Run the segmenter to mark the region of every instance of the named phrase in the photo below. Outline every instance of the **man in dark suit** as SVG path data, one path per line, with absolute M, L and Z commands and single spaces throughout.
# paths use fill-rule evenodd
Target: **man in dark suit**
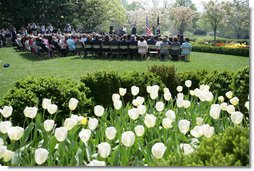
M 155 45 L 156 43 L 155 38 L 154 40 L 154 36 L 151 36 L 149 40 L 148 38 L 147 44 L 150 45 Z

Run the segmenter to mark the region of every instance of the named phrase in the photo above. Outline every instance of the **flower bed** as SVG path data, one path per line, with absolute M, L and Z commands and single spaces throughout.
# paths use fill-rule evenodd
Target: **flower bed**
M 42 106 L 44 113 L 37 113 L 38 108 L 33 106 L 26 107 L 23 112 L 26 118 L 24 122 L 25 127 L 13 126 L 10 118 L 14 109 L 10 106 L 5 106 L 1 109 L 0 136 L 0 164 L 8 166 L 32 166 L 36 165 L 53 166 L 150 166 L 154 165 L 154 163 L 171 155 L 182 154 L 188 156 L 197 150 L 201 142 L 223 132 L 227 128 L 236 126 L 249 127 L 248 119 L 237 108 L 239 100 L 230 90 L 224 96 L 216 97 L 209 89 L 209 85 L 200 85 L 200 87 L 195 89 L 191 89 L 192 82 L 188 79 L 184 84 L 189 90 L 187 94 L 182 94 L 183 86 L 177 86 L 178 95 L 174 98 L 167 87 L 162 90 L 163 94 L 159 95 L 159 86 L 153 85 L 146 88 L 149 98 L 139 97 L 139 87 L 133 86 L 128 90 L 124 88 L 120 88 L 118 93 L 112 95 L 113 108 L 105 108 L 99 105 L 94 106 L 93 115 L 85 116 L 78 114 L 72 114 L 80 102 L 76 98 L 71 98 L 69 102 L 70 115 L 67 119 L 63 118 L 63 122 L 62 126 L 56 126 L 54 119 L 57 115 L 58 111 L 57 105 L 51 103 L 51 99 L 43 99 Z M 129 90 L 133 96 L 132 103 L 125 103 L 123 98 Z M 249 102 L 245 102 L 245 106 L 249 110 Z M 45 118 L 45 114 L 49 115 L 49 118 Z

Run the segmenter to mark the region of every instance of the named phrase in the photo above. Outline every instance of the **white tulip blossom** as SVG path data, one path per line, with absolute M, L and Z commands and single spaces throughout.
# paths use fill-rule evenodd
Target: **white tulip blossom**
M 112 127 L 107 127 L 105 131 L 105 136 L 106 134 L 107 139 L 112 140 L 115 138 L 117 131 L 115 127 L 111 126 Z
M 177 99 L 184 99 L 184 94 L 182 93 L 178 93 L 177 95 Z
M 87 166 L 106 166 L 106 165 L 105 161 L 100 161 L 93 159 L 95 160 L 90 161 L 89 165 L 88 163 Z
M 143 125 L 137 125 L 134 129 L 135 132 L 138 137 L 143 136 L 145 131 L 145 129 Z
M 245 102 L 245 104 L 244 106 L 249 110 L 249 101 Z
M 202 136 L 203 134 L 203 130 L 202 126 L 195 126 L 190 132 L 192 136 L 195 136 L 193 137 L 198 138 Z
M 181 86 L 177 86 L 176 90 L 179 92 L 182 92 L 183 91 L 183 87 Z
M 162 102 L 157 102 L 155 107 L 158 112 L 160 112 L 164 110 L 165 104 Z
M 10 139 L 11 140 L 18 140 L 23 136 L 24 132 L 24 128 L 17 126 L 13 127 L 10 127 L 7 131 L 8 136 Z
M 0 160 L 3 158 L 4 154 L 7 149 L 7 146 L 0 145 Z
M 241 112 L 237 111 L 235 112 L 233 112 L 230 117 L 232 121 L 235 125 L 241 124 L 244 116 Z
M 210 109 L 210 116 L 214 119 L 219 119 L 220 117 L 221 108 L 219 104 L 213 104 Z
M 232 91 L 227 91 L 229 92 L 225 92 L 227 93 L 225 94 L 228 99 L 230 99 L 234 96 L 233 95 Z
M 214 94 L 213 96 L 212 92 L 207 92 L 205 96 L 206 97 L 205 100 L 209 102 L 211 102 L 214 98 Z
M 45 109 L 46 109 L 49 107 L 47 106 L 51 104 L 51 99 L 43 98 L 42 104 L 42 108 Z
M 47 111 L 52 115 L 56 113 L 58 109 L 58 106 L 54 104 L 49 104 L 51 105 L 48 105 Z
M 119 92 L 120 96 L 124 96 L 126 94 L 127 90 L 126 88 L 119 88 Z
M 175 112 L 172 110 L 168 110 L 165 114 L 167 118 L 168 118 L 172 121 L 170 122 L 174 122 L 176 118 Z
M 99 144 L 98 144 L 97 148 L 98 146 L 98 151 L 99 155 L 103 158 L 107 158 L 110 154 L 111 150 L 111 148 L 110 144 L 106 142 L 103 142 Z
M 72 118 L 69 118 L 65 119 L 64 123 L 64 127 L 68 129 L 66 130 L 71 130 L 73 127 L 77 125 L 77 120 L 76 120 Z
M 44 124 L 44 129 L 48 132 L 52 130 L 54 126 L 55 122 L 54 120 L 45 120 L 43 126 Z
M 129 147 L 130 147 L 134 144 L 135 140 L 135 134 L 131 131 L 125 131 L 127 132 L 123 132 L 121 136 L 121 141 L 124 146 Z
M 152 114 L 146 114 L 144 122 L 146 126 L 146 127 L 151 128 L 155 126 L 156 122 L 156 117 Z
M 47 150 L 43 148 L 39 148 L 35 150 L 35 162 L 39 165 L 43 164 L 47 159 L 48 158 L 48 154 L 49 154 L 48 150 Z
M 167 93 L 163 93 L 165 94 L 163 95 L 165 100 L 168 101 L 172 98 L 172 96 L 170 92 L 165 92 Z
M 32 119 L 36 117 L 38 109 L 37 107 L 26 107 L 23 112 L 25 113 L 23 114 L 27 117 Z
M 144 97 L 141 97 L 139 96 L 135 99 L 133 99 L 132 104 L 137 107 L 143 104 L 145 100 Z
M 115 109 L 117 110 L 121 109 L 122 105 L 122 101 L 120 100 L 115 100 L 113 104 Z
M 12 123 L 9 121 L 1 121 L 0 124 L 0 132 L 4 134 L 6 134 L 7 133 L 8 129 L 12 127 Z
M 226 110 L 229 114 L 233 114 L 231 113 L 235 112 L 235 107 L 232 105 L 228 105 L 226 109 Z
M 12 106 L 4 106 L 3 109 L 0 109 L 0 112 L 4 118 L 7 118 L 11 116 L 13 111 L 13 110 Z
M 196 121 L 197 126 L 201 126 L 203 123 L 203 118 L 198 117 L 197 116 Z
M 199 87 L 201 91 L 209 91 L 210 87 L 209 85 L 202 85 L 204 84 L 200 85 L 200 87 Z
M 192 81 L 190 80 L 186 80 L 185 82 L 185 86 L 189 88 L 191 87 L 192 83 Z
M 207 124 L 203 125 L 202 124 L 202 128 L 204 137 L 208 138 L 212 137 L 212 136 L 214 133 L 214 127 L 211 126 Z
M 149 93 L 150 95 L 152 87 L 153 86 L 147 86 L 146 89 L 147 93 Z
M 144 115 L 145 114 L 147 109 L 145 105 L 141 105 L 137 107 L 138 110 L 140 115 Z
M 139 115 L 139 110 L 137 108 L 133 108 L 129 110 L 128 109 L 128 114 L 131 119 L 134 120 L 138 119 Z
M 178 108 L 180 108 L 184 106 L 184 100 L 182 99 L 177 99 L 176 102 Z
M 190 101 L 186 100 L 184 100 L 183 107 L 186 109 L 190 107 L 191 103 Z
M 120 95 L 116 93 L 115 92 L 112 96 L 112 100 L 113 102 L 117 100 L 120 100 Z
M 222 103 L 223 101 L 224 103 L 224 99 L 225 100 L 223 96 L 219 96 L 218 99 L 218 101 Z
M 190 121 L 183 119 L 184 120 L 180 120 L 178 124 L 178 127 L 181 133 L 185 134 L 189 131 L 190 125 Z
M 103 115 L 105 110 L 103 106 L 99 105 L 96 105 L 94 108 L 94 114 L 99 117 L 101 117 Z
M 76 98 L 71 98 L 69 102 L 69 108 L 71 111 L 75 110 L 79 102 Z
M 0 146 L 3 146 L 4 145 L 4 141 L 0 136 Z
M 220 106 L 222 111 L 226 111 L 227 110 L 227 106 L 228 106 L 226 102 L 224 102 L 220 104 Z
M 8 162 L 13 158 L 14 154 L 14 152 L 10 150 L 5 150 L 2 157 L 4 162 Z
M 189 92 L 191 96 L 194 96 L 195 95 L 195 91 L 194 90 L 190 90 Z
M 188 144 L 184 143 L 182 143 L 181 142 L 180 147 L 183 151 L 185 156 L 186 155 L 189 155 L 194 152 L 194 150 L 192 146 Z
M 230 103 L 235 106 L 238 105 L 239 101 L 240 100 L 236 97 L 234 97 L 230 99 Z
M 135 86 L 132 86 L 131 89 L 131 93 L 134 97 L 135 96 L 139 93 L 139 87 Z
M 57 140 L 57 141 L 61 142 L 65 140 L 67 136 L 68 131 L 67 128 L 63 127 L 60 127 L 55 129 L 55 134 L 54 135 Z
M 166 129 L 174 127 L 172 125 L 172 121 L 168 118 L 164 118 L 162 121 L 162 126 Z
M 157 143 L 152 146 L 152 151 L 151 149 L 152 152 L 152 156 L 153 154 L 154 158 L 159 159 L 163 158 L 165 152 L 167 148 L 164 144 L 160 142 L 161 143 Z
M 93 131 L 94 130 L 97 128 L 98 124 L 98 120 L 95 118 L 89 118 L 88 124 L 88 128 Z
M 82 141 L 85 143 L 90 139 L 91 135 L 91 130 L 82 128 L 82 129 L 79 134 L 79 137 L 81 140 Z
M 164 95 L 166 93 L 170 93 L 169 89 L 166 87 L 163 89 Z

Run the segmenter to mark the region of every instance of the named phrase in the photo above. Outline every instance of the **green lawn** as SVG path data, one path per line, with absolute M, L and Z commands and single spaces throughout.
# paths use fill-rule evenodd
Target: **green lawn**
M 5 93 L 6 94 L 7 90 L 11 88 L 13 84 L 16 80 L 24 78 L 28 76 L 52 76 L 75 80 L 79 82 L 80 76 L 81 76 L 87 73 L 92 73 L 98 71 L 116 71 L 121 73 L 131 71 L 147 71 L 148 66 L 155 65 L 174 65 L 178 72 L 191 71 L 199 69 L 205 69 L 209 71 L 217 70 L 220 71 L 235 71 L 240 68 L 249 65 L 249 58 L 236 56 L 206 53 L 192 52 L 191 55 L 191 62 L 175 62 L 169 61 L 163 62 L 158 60 L 152 59 L 147 61 L 127 60 L 122 60 L 94 59 L 83 59 L 76 56 L 58 58 L 46 60 L 41 60 L 37 57 L 33 55 L 28 52 L 16 52 L 16 50 L 12 48 L 0 48 L 0 65 L 1 63 L 0 72 L 0 101 Z M 5 63 L 10 63 L 10 68 L 4 68 L 1 66 Z

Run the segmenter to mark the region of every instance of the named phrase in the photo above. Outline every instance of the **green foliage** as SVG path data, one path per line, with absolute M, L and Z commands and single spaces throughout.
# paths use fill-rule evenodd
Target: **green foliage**
M 218 47 L 214 46 L 200 45 L 193 45 L 192 51 L 202 52 L 213 53 L 224 54 L 240 56 L 244 56 L 249 57 L 249 49 L 247 48 L 232 48 Z
M 249 67 L 246 67 L 242 69 L 237 70 L 233 76 L 231 87 L 234 93 L 239 99 L 239 105 L 240 109 L 246 113 L 247 111 L 245 107 L 244 106 L 245 102 L 248 101 L 249 89 Z
M 212 137 L 213 138 L 204 139 L 200 144 L 195 152 L 187 156 L 182 155 L 184 154 L 169 155 L 166 160 L 159 161 L 154 165 L 163 166 L 249 166 L 249 128 L 241 127 L 228 127 L 224 132 Z
M 204 78 L 201 82 L 201 84 L 206 84 L 210 86 L 210 90 L 214 93 L 212 94 L 217 94 L 219 96 L 225 96 L 225 93 L 229 91 L 230 89 L 230 85 L 232 81 L 232 73 L 226 71 L 222 72 L 215 71 L 206 75 Z
M 58 111 L 56 121 L 57 119 L 57 123 L 61 123 L 63 119 L 69 116 L 70 111 L 68 106 L 70 98 L 75 98 L 79 100 L 78 107 L 72 112 L 82 114 L 85 112 L 89 112 L 91 108 L 92 104 L 91 98 L 89 96 L 90 90 L 82 83 L 78 85 L 77 83 L 72 81 L 50 77 L 38 77 L 40 78 L 29 77 L 29 78 L 18 81 L 14 84 L 14 88 L 11 89 L 5 96 L 1 106 L 7 105 L 11 105 L 14 110 L 12 116 L 12 120 L 15 125 L 19 125 L 23 124 L 25 116 L 24 117 L 23 111 L 27 105 L 30 107 L 37 106 L 40 110 L 37 112 L 43 113 L 42 106 L 42 102 L 43 98 L 48 98 L 52 100 L 52 103 L 58 105 Z M 49 115 L 46 111 L 45 114 Z
M 165 85 L 170 91 L 173 97 L 177 94 L 176 87 L 178 86 L 178 82 L 176 72 L 176 70 L 174 66 L 170 66 L 160 65 L 162 66 L 156 65 L 154 65 L 150 67 L 149 66 L 148 71 L 154 73 L 160 77 L 162 81 Z
M 147 95 L 146 90 L 146 86 L 148 85 L 152 85 L 157 84 L 162 87 L 165 85 L 160 81 L 160 77 L 152 73 L 147 73 L 133 72 L 121 74 L 121 75 L 114 72 L 106 73 L 108 72 L 96 72 L 95 74 L 91 75 L 92 74 L 88 74 L 85 76 L 81 77 L 81 82 L 83 82 L 86 86 L 90 88 L 91 92 L 91 96 L 94 97 L 96 104 L 102 105 L 105 107 L 111 105 L 112 105 L 112 94 L 117 93 L 119 93 L 119 89 L 120 87 L 125 88 L 127 88 L 127 94 L 123 97 L 126 102 L 131 100 L 132 98 L 131 91 L 130 93 L 131 86 L 135 85 L 136 86 L 140 88 L 139 96 L 142 96 Z

